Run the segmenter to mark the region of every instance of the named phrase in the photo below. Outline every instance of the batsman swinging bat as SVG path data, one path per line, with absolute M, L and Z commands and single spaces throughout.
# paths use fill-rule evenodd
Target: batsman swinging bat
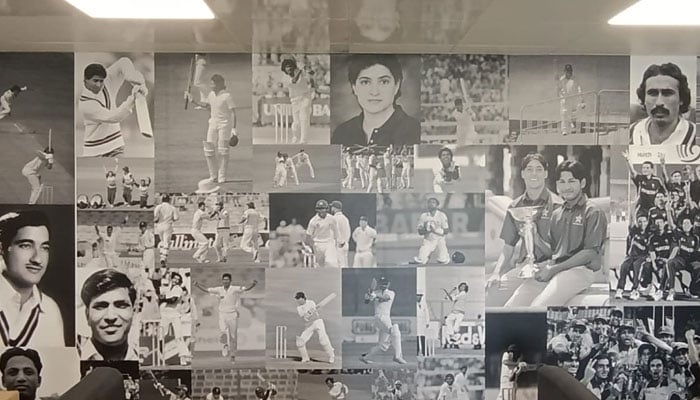
M 337 296 L 335 292 L 334 292 L 330 294 L 317 303 L 316 308 L 320 308 L 326 305 L 336 298 Z
M 195 60 L 196 56 L 194 54 L 191 59 L 186 88 L 186 92 L 189 93 L 191 90 L 191 88 L 194 76 L 195 64 Z M 188 108 L 189 102 L 189 98 L 185 96 L 185 102 L 184 109 L 187 110 Z
M 137 120 L 139 127 L 140 131 L 144 136 L 149 137 L 153 137 L 153 131 L 149 112 L 148 107 L 145 96 L 141 94 L 137 94 L 135 100 L 135 107 L 137 116 Z
M 256 374 L 257 378 L 261 381 L 261 383 L 265 384 L 266 382 L 266 381 L 260 372 L 256 372 L 258 373 Z

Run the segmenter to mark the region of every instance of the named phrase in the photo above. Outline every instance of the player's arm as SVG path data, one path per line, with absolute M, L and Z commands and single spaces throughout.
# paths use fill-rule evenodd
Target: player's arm
M 685 336 L 688 346 L 688 354 L 691 364 L 696 364 L 700 363 L 700 356 L 694 342 L 695 332 L 693 329 L 690 329 L 685 332 Z
M 626 150 L 622 152 L 622 154 L 626 161 L 626 164 L 630 173 L 632 177 L 632 178 L 636 178 L 638 174 L 629 158 L 629 154 L 627 150 Z
M 175 304 L 179 301 L 182 294 L 181 290 L 177 290 L 173 291 L 169 291 L 170 297 L 167 297 L 167 295 L 163 294 L 163 302 L 167 304 Z
M 602 210 L 595 208 L 588 210 L 587 215 L 584 215 L 584 233 L 583 248 L 564 261 L 549 266 L 550 271 L 555 274 L 568 270 L 577 266 L 588 265 L 596 258 L 601 256 L 600 252 L 606 233 L 606 229 L 607 223 L 606 218 Z
M 120 104 L 116 109 L 108 109 L 103 107 L 97 101 L 88 100 L 80 101 L 78 108 L 86 120 L 102 123 L 118 123 L 120 122 L 129 116 L 134 105 L 134 95 L 129 95 L 125 101 Z
M 231 114 L 232 126 L 233 130 L 234 128 L 235 130 L 237 121 L 236 116 L 236 111 L 235 113 L 236 106 L 231 95 L 229 94 L 226 99 L 226 102 L 229 110 Z
M 376 301 L 381 302 L 387 302 L 393 299 L 393 296 L 391 292 L 387 290 L 388 291 L 383 291 L 383 292 L 375 296 Z
M 204 101 L 200 101 L 194 98 L 189 91 L 185 91 L 185 96 L 188 101 L 192 103 L 196 106 L 201 107 L 206 110 L 210 110 L 210 105 L 208 102 Z
M 258 282 L 257 280 L 253 280 L 251 284 L 247 287 L 245 287 L 243 288 L 243 292 L 247 292 L 251 290 L 256 286 Z
M 135 86 L 145 85 L 145 79 L 142 73 L 136 69 L 131 59 L 127 57 L 122 57 L 116 61 L 110 66 L 107 69 L 107 76 L 110 77 L 122 78 L 126 81 Z M 145 95 L 148 93 L 142 93 Z
M 210 289 L 207 287 L 196 281 L 193 281 L 192 284 L 197 288 L 202 291 L 207 293 L 210 294 Z

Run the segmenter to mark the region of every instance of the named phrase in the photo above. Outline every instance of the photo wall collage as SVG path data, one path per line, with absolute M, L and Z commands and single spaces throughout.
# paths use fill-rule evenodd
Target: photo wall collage
M 0 53 L 0 181 L 6 189 L 0 192 L 0 345 L 3 375 L 12 363 L 30 360 L 42 379 L 22 386 L 3 376 L 2 387 L 44 399 L 56 398 L 104 366 L 120 370 L 127 399 L 250 399 L 507 400 L 536 398 L 536 369 L 545 364 L 565 368 L 599 398 L 692 398 L 700 384 L 697 350 L 700 327 L 700 144 L 696 134 L 698 58 L 681 56 L 528 56 L 436 54 L 266 54 L 195 53 Z

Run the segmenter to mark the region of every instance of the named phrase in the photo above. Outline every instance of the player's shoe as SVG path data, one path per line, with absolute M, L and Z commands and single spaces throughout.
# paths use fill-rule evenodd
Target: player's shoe
M 335 357 L 333 356 L 331 356 L 328 361 L 329 364 L 334 364 L 335 360 Z
M 651 294 L 652 286 L 650 285 L 648 286 L 641 286 L 639 290 L 639 292 L 641 295 L 648 296 Z
M 640 296 L 640 292 L 637 290 L 633 290 L 630 295 L 630 300 L 636 301 L 637 300 L 638 300 Z
M 652 295 L 652 299 L 655 301 L 659 301 L 663 299 L 663 292 L 662 290 L 658 290 Z
M 209 194 L 220 190 L 220 187 L 215 180 L 210 178 L 206 178 L 198 182 L 198 188 L 196 191 L 197 194 Z
M 259 252 L 259 250 L 253 250 L 253 259 L 254 263 L 260 263 Z
M 675 297 L 675 292 L 672 288 L 668 293 L 666 297 L 666 301 L 674 301 Z
M 224 344 L 222 350 L 222 355 L 223 357 L 227 357 L 229 354 L 229 349 L 227 344 Z
M 622 299 L 623 297 L 623 290 L 621 289 L 617 289 L 615 295 L 615 299 Z
M 302 359 L 301 358 L 300 363 L 309 363 L 312 361 L 308 358 L 304 359 Z
M 374 364 L 374 361 L 371 360 L 367 358 L 367 354 L 362 354 L 359 359 L 360 359 L 360 361 L 366 364 Z
M 399 364 L 407 364 L 407 361 L 401 357 L 395 357 L 394 356 L 393 361 Z

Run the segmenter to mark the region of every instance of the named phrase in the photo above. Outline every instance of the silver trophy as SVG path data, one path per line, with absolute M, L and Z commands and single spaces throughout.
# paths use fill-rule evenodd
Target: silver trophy
M 518 276 L 525 279 L 534 277 L 537 270 L 534 253 L 534 240 L 535 220 L 539 215 L 539 211 L 544 207 L 540 206 L 528 206 L 524 207 L 510 208 L 508 211 L 514 219 L 518 225 L 520 235 L 526 250 L 526 257 L 524 261 L 521 265 L 521 269 Z

